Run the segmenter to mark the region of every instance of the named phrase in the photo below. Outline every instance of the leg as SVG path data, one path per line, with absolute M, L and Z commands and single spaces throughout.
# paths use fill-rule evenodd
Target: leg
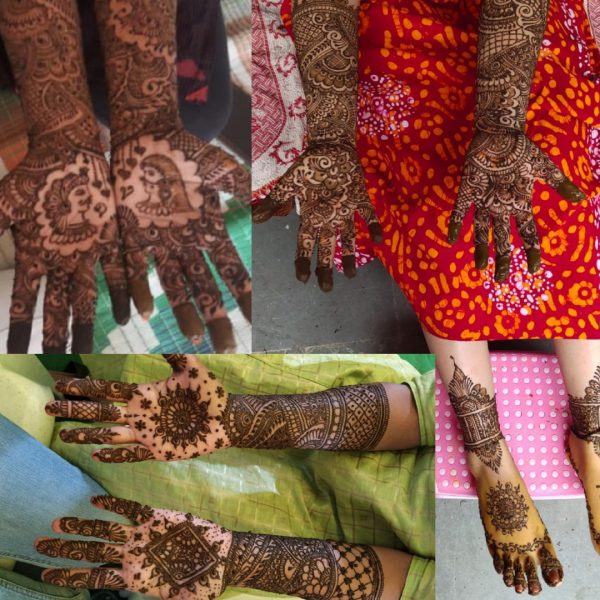
M 598 491 L 600 487 L 600 340 L 555 340 L 555 348 L 568 394 L 573 426 L 568 438 L 567 447 L 570 459 L 581 480 L 584 487 L 589 518 L 590 531 L 594 548 L 600 553 L 600 497 Z
M 547 531 L 533 503 L 501 433 L 498 420 L 489 352 L 486 342 L 460 342 L 443 340 L 425 332 L 430 351 L 436 355 L 437 365 L 462 428 L 469 469 L 475 478 L 479 501 L 480 513 L 484 527 L 487 545 L 498 573 L 503 575 L 504 583 L 520 593 L 527 589 L 533 596 L 542 590 L 536 571 L 538 564 L 546 582 L 553 587 L 562 583 L 562 570 Z

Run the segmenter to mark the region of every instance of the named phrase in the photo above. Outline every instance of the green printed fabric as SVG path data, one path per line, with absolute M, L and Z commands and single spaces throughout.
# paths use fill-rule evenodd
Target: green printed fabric
M 58 430 L 76 424 L 60 423 L 56 428 L 51 447 L 68 461 L 80 467 L 113 495 L 133 499 L 154 506 L 189 512 L 214 521 L 232 530 L 341 540 L 401 549 L 424 558 L 434 558 L 434 448 L 429 446 L 402 452 L 334 452 L 291 450 L 283 451 L 228 449 L 197 459 L 168 463 L 152 462 L 116 465 L 103 464 L 91 460 L 92 446 L 64 444 L 58 436 Z M 421 420 L 430 422 L 422 431 L 433 431 L 433 372 L 422 374 L 397 355 L 266 355 L 210 356 L 200 357 L 206 366 L 215 372 L 230 393 L 260 394 L 313 392 L 336 386 L 372 382 L 409 383 L 415 394 Z M 140 382 L 165 378 L 171 370 L 161 356 L 87 356 L 81 357 L 94 377 Z M 407 589 L 432 587 L 432 570 L 415 568 L 414 582 L 407 582 Z M 234 599 L 271 597 L 262 593 L 229 591 L 227 597 Z

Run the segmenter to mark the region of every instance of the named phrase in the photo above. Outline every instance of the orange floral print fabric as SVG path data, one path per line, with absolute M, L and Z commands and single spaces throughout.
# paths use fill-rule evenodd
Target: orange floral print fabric
M 513 223 L 510 276 L 505 283 L 494 282 L 492 256 L 487 270 L 474 269 L 471 208 L 456 246 L 446 243 L 448 221 L 458 190 L 465 153 L 473 134 L 479 0 L 368 0 L 361 4 L 357 148 L 365 173 L 369 194 L 384 230 L 385 241 L 381 247 L 370 247 L 366 234 L 360 236 L 358 252 L 374 252 L 401 287 L 427 330 L 440 337 L 458 340 L 517 338 L 595 338 L 600 336 L 600 84 L 595 83 L 600 67 L 600 57 L 582 4 L 577 0 L 551 0 L 548 23 L 532 88 L 526 133 L 588 196 L 580 205 L 571 205 L 543 182 L 536 182 L 532 201 L 542 249 L 542 267 L 536 274 L 528 274 L 525 254 Z

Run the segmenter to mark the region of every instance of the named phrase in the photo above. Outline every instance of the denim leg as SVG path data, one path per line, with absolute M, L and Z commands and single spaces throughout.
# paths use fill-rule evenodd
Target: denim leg
M 88 566 L 87 563 L 47 557 L 36 552 L 33 546 L 34 540 L 41 536 L 57 536 L 51 529 L 51 523 L 57 517 L 68 516 L 119 521 L 124 521 L 115 515 L 95 508 L 90 504 L 90 496 L 107 493 L 96 482 L 1 415 L 0 416 L 0 556 L 42 566 Z

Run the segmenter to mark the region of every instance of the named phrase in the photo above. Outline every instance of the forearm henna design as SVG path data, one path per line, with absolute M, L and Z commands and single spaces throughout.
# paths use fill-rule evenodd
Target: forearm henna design
M 521 493 L 519 484 L 513 485 L 509 482 L 503 484 L 499 481 L 497 485 L 491 488 L 487 492 L 487 503 L 486 512 L 490 517 L 492 523 L 496 529 L 506 535 L 511 535 L 527 527 L 529 507 L 523 494 Z
M 102 568 L 97 568 L 84 572 L 73 572 L 68 569 L 52 569 L 43 574 L 43 581 L 54 585 L 82 589 L 126 589 L 126 584 L 122 577 L 112 569 Z
M 317 245 L 317 274 L 319 285 L 324 292 L 333 288 L 332 270 L 336 239 L 340 235 L 344 273 L 349 277 L 356 275 L 355 254 L 355 212 L 367 223 L 372 238 L 377 243 L 382 241 L 382 231 L 366 190 L 363 173 L 355 149 L 356 101 L 357 91 L 357 33 L 358 15 L 357 8 L 347 0 L 298 0 L 294 2 L 293 17 L 294 38 L 307 105 L 308 147 L 305 153 L 296 160 L 253 214 L 255 222 L 260 223 L 275 215 L 289 214 L 295 199 L 300 201 L 300 223 L 297 240 L 296 259 L 296 277 L 305 283 L 310 275 L 310 259 Z
M 573 421 L 573 431 L 577 437 L 588 441 L 592 441 L 595 453 L 600 457 L 600 365 L 585 389 L 583 397 L 575 396 L 571 394 L 568 395 L 570 408 Z
M 297 448 L 335 450 L 356 449 L 371 449 L 377 446 L 389 426 L 389 402 L 384 386 L 380 384 L 366 384 L 336 388 L 312 394 L 281 396 L 266 396 L 230 395 L 222 417 L 223 427 L 234 446 L 258 448 Z
M 121 524 L 99 520 L 88 520 L 71 517 L 62 517 L 59 522 L 59 527 L 62 532 L 89 537 L 94 537 L 107 540 L 118 543 L 123 543 L 127 541 L 127 533 Z
M 94 563 L 115 563 L 120 562 L 121 556 L 117 548 L 110 546 L 103 542 L 65 540 L 59 539 L 42 539 L 36 545 L 37 551 L 51 557 L 63 557 L 72 560 L 83 560 Z
M 301 597 L 307 600 L 318 600 L 340 598 L 351 598 L 355 600 L 376 600 L 381 597 L 383 586 L 383 575 L 380 562 L 374 551 L 366 546 L 316 540 L 238 533 L 234 532 L 225 575 L 225 584 L 253 588 L 260 590 Z
M 449 242 L 455 242 L 469 207 L 475 203 L 475 263 L 479 269 L 487 268 L 488 258 L 488 235 L 491 220 L 496 254 L 496 281 L 503 281 L 508 276 L 510 263 L 510 216 L 514 216 L 527 255 L 529 272 L 536 272 L 541 265 L 540 245 L 532 212 L 531 197 L 535 179 L 541 179 L 571 201 L 581 201 L 585 196 L 540 149 L 527 138 L 524 133 L 530 89 L 547 18 L 548 0 L 483 0 L 479 29 L 475 136 L 467 152 L 461 185 L 449 226 Z
M 118 407 L 108 402 L 74 401 L 60 400 L 62 401 L 54 401 L 46 405 L 46 412 L 51 415 L 72 418 L 87 421 L 112 422 L 118 422 L 122 419 L 121 411 Z
M 0 184 L 0 232 L 11 225 L 16 248 L 15 278 L 10 313 L 9 352 L 27 352 L 32 320 L 41 278 L 47 276 L 44 310 L 43 345 L 45 352 L 64 352 L 67 341 L 69 316 L 72 316 L 73 352 L 91 352 L 96 299 L 95 263 L 117 247 L 115 207 L 109 182 L 108 166 L 102 152 L 96 123 L 87 89 L 76 4 L 74 0 L 5 0 L 0 8 L 0 31 L 12 64 L 28 125 L 29 149 L 26 159 Z M 117 261 L 108 274 L 107 283 L 116 302 L 114 310 L 122 323 L 129 317 L 125 299 L 123 266 Z
M 454 371 L 452 378 L 448 386 L 448 394 L 452 405 L 459 420 L 463 434 L 465 450 L 474 453 L 482 463 L 495 472 L 498 473 L 502 458 L 502 450 L 500 442 L 503 437 L 500 428 L 498 419 L 495 395 L 491 398 L 486 388 L 472 381 L 455 362 Z
M 108 76 L 113 156 L 112 166 L 121 232 L 125 245 L 129 285 L 140 286 L 147 274 L 146 255 L 152 256 L 162 285 L 177 318 L 189 320 L 190 290 L 206 321 L 210 321 L 224 306 L 219 289 L 205 261 L 204 251 L 241 306 L 251 288 L 250 277 L 227 232 L 219 201 L 218 190 L 231 193 L 242 200 L 250 200 L 250 173 L 231 156 L 184 131 L 178 113 L 175 34 L 176 0 L 160 0 L 159 6 L 146 0 L 96 0 Z M 214 344 L 217 349 L 228 347 L 225 338 L 232 339 L 230 326 Z M 191 326 L 186 335 L 197 336 L 197 328 Z

